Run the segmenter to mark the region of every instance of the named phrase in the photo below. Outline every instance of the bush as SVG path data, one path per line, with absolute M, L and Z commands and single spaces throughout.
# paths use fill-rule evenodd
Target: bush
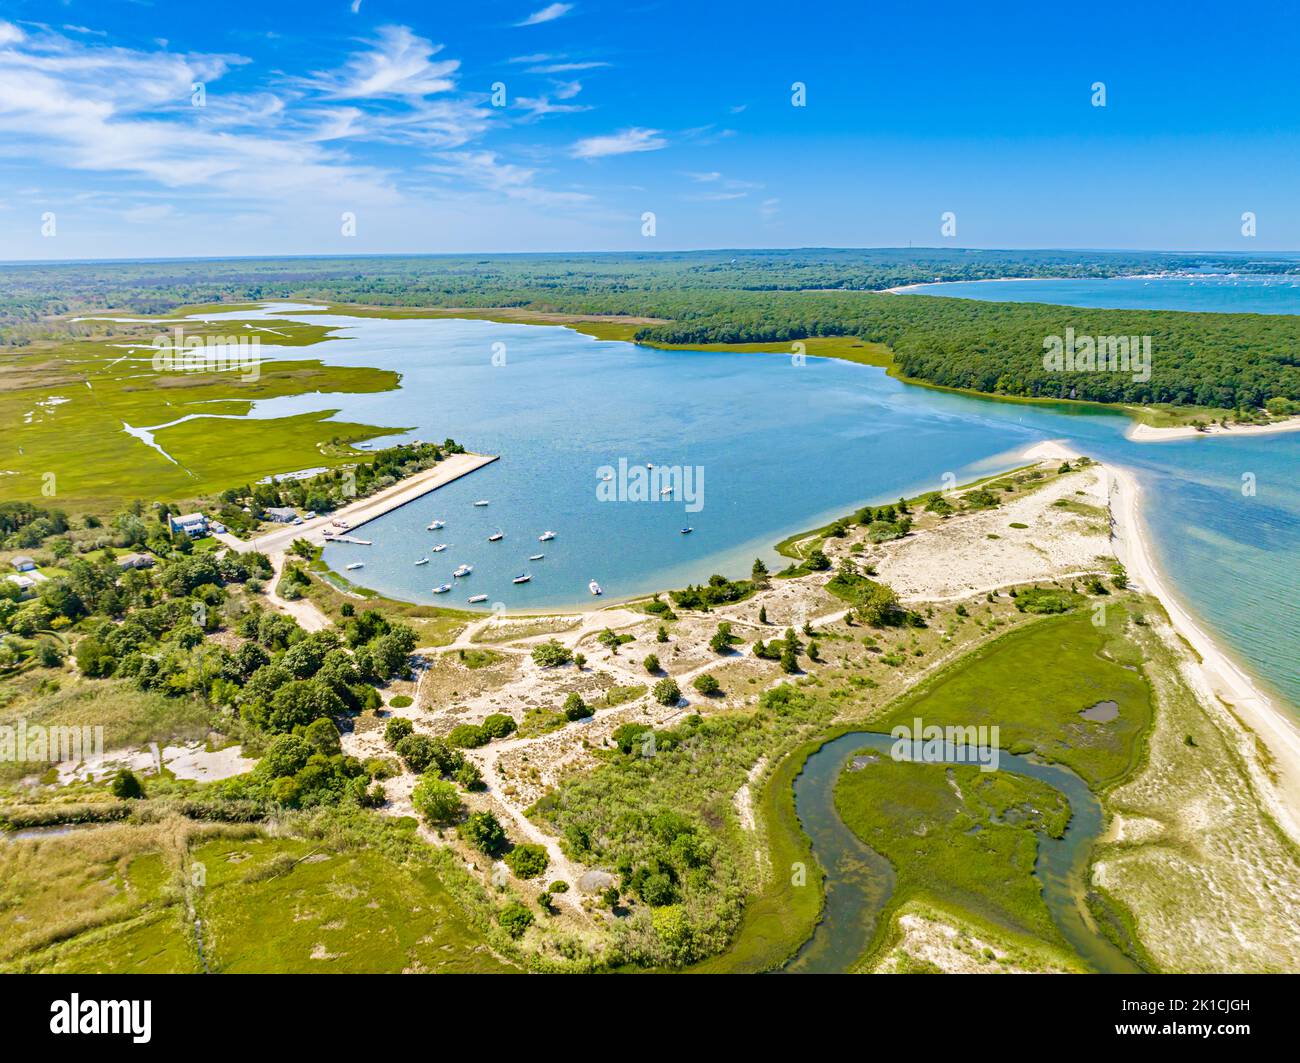
M 486 717 L 480 728 L 488 735 L 489 739 L 498 738 L 504 738 L 516 730 L 517 724 L 509 714 L 497 713 Z
M 671 678 L 665 678 L 658 681 L 653 688 L 653 695 L 656 701 L 663 705 L 668 706 L 676 705 L 681 698 L 681 692 L 677 683 Z
M 430 822 L 436 824 L 450 824 L 458 818 L 462 809 L 462 802 L 456 786 L 433 775 L 424 775 L 411 793 L 412 805 Z
M 521 938 L 534 921 L 534 917 L 529 909 L 517 901 L 512 901 L 503 908 L 498 917 L 499 923 L 513 939 Z
M 419 734 L 412 734 L 401 740 L 395 748 L 395 752 L 401 757 L 411 771 L 421 774 L 433 767 L 443 774 L 449 774 L 459 769 L 464 760 L 463 755 L 449 747 L 444 740 L 430 736 Z
M 403 708 L 411 706 L 414 703 L 412 697 L 408 695 L 397 695 L 392 698 L 389 703 L 390 707 L 397 708 Z
M 569 694 L 564 703 L 563 709 L 565 717 L 571 721 L 589 718 L 595 713 L 584 701 L 578 693 L 574 692 Z
M 405 738 L 414 733 L 414 727 L 410 720 L 403 718 L 391 718 L 385 728 L 385 741 L 390 747 L 394 747 Z
M 719 681 L 713 676 L 708 674 L 703 674 L 696 677 L 693 683 L 695 690 L 701 694 L 707 696 L 712 696 L 718 694 L 721 689 Z
M 486 811 L 472 813 L 460 828 L 461 835 L 467 842 L 486 855 L 495 856 L 504 849 L 508 841 L 505 830 L 493 813 Z
M 535 878 L 543 874 L 549 865 L 549 859 L 546 849 L 540 845 L 523 843 L 515 846 L 504 858 L 506 864 L 519 879 Z
M 115 777 L 111 785 L 111 791 L 114 796 L 120 799 L 139 799 L 144 797 L 144 788 L 135 774 L 128 770 L 122 770 Z
M 455 773 L 456 782 L 465 789 L 469 791 L 478 791 L 485 788 L 481 772 L 475 764 L 466 760 Z
M 532 660 L 541 667 L 552 667 L 565 665 L 573 660 L 572 652 L 557 641 L 552 639 L 535 647 L 532 652 Z
M 486 744 L 491 740 L 491 736 L 481 726 L 469 724 L 461 724 L 452 729 L 448 736 L 448 740 L 452 746 L 463 748 L 477 748 Z
M 649 674 L 654 674 L 660 672 L 660 661 L 656 654 L 650 654 L 644 659 L 643 663 L 646 670 Z

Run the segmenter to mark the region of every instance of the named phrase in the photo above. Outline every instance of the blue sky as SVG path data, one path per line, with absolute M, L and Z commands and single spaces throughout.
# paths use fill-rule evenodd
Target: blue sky
M 1300 248 L 1300 153 L 1297 142 L 1299 21 L 1291 4 L 993 3 L 942 4 L 642 2 L 398 2 L 390 0 L 185 4 L 131 0 L 6 0 L 0 11 L 0 259 L 339 253 L 669 249 L 783 246 L 972 246 L 1263 250 Z M 1258 235 L 1242 237 L 1241 215 L 1254 211 Z M 956 214 L 956 237 L 941 234 L 942 214 Z M 806 85 L 806 106 L 792 106 L 793 83 Z M 1105 83 L 1106 107 L 1093 106 L 1093 83 Z M 655 235 L 642 235 L 644 212 L 655 214 Z

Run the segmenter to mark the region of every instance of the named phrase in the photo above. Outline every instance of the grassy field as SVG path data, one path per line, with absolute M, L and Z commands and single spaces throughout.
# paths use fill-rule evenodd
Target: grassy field
M 1143 653 L 1127 630 L 1132 599 L 1108 601 L 1103 625 L 1094 624 L 1094 611 L 1087 609 L 1049 618 L 1008 634 L 975 652 L 963 664 L 896 705 L 886 716 L 872 722 L 872 730 L 887 731 L 896 724 L 909 724 L 918 716 L 926 725 L 999 726 L 1002 747 L 1013 753 L 1031 753 L 1070 767 L 1098 791 L 1128 775 L 1140 761 L 1143 737 L 1152 719 L 1150 687 L 1138 669 Z M 1114 701 L 1118 707 L 1118 717 L 1106 723 L 1085 720 L 1080 713 L 1101 701 Z
M 835 789 L 835 806 L 847 827 L 894 866 L 898 878 L 880 921 L 882 931 L 897 908 L 915 898 L 929 898 L 965 911 L 1015 937 L 1027 937 L 1064 949 L 1068 948 L 1052 920 L 1034 873 L 1038 834 L 1061 837 L 1070 814 L 1065 797 L 1043 782 L 1007 772 L 982 773 L 976 766 L 902 763 L 877 753 L 859 770 L 847 769 L 841 775 Z
M 513 970 L 488 948 L 485 937 L 445 886 L 431 860 L 403 860 L 379 837 L 374 847 L 295 837 L 269 837 L 254 827 L 200 826 L 173 819 L 154 824 L 113 824 L 35 840 L 0 841 L 0 971 L 88 972 L 231 973 L 302 971 L 491 973 Z M 186 914 L 192 905 L 200 932 Z
M 354 461 L 358 455 L 346 444 L 398 428 L 326 421 L 330 411 L 256 422 L 244 418 L 256 400 L 316 392 L 371 392 L 395 389 L 400 375 L 391 371 L 327 365 L 318 360 L 283 360 L 264 348 L 256 376 L 244 366 L 220 371 L 156 370 L 152 364 L 154 334 L 170 336 L 171 321 L 141 326 L 114 326 L 114 334 L 54 345 L 37 345 L 7 354 L 0 372 L 0 421 L 8 427 L 0 457 L 0 500 L 24 499 L 73 510 L 108 510 L 147 491 L 149 499 L 188 499 L 249 482 L 269 474 Z M 302 346 L 328 340 L 331 329 L 291 322 L 270 321 L 277 335 L 259 336 L 267 345 Z M 155 431 L 155 441 L 173 460 L 126 432 L 123 425 L 150 429 L 199 413 L 223 418 L 194 420 Z M 240 335 L 240 322 L 186 325 L 185 337 Z

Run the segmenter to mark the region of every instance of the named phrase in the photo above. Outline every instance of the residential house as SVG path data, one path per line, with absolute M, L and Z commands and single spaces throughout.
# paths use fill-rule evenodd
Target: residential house
M 27 556 L 17 556 L 12 559 L 11 563 L 13 568 L 18 572 L 34 571 L 37 567 L 35 560 Z
M 172 533 L 184 533 L 193 538 L 204 536 L 208 531 L 208 520 L 203 513 L 195 513 L 168 517 Z

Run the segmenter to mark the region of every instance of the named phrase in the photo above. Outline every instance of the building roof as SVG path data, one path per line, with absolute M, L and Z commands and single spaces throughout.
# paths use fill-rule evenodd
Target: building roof
M 185 524 L 203 522 L 208 519 L 203 513 L 193 513 L 176 516 L 171 518 L 176 524 Z
M 16 568 L 27 566 L 35 567 L 35 560 L 29 556 L 23 555 L 13 557 L 11 564 Z

